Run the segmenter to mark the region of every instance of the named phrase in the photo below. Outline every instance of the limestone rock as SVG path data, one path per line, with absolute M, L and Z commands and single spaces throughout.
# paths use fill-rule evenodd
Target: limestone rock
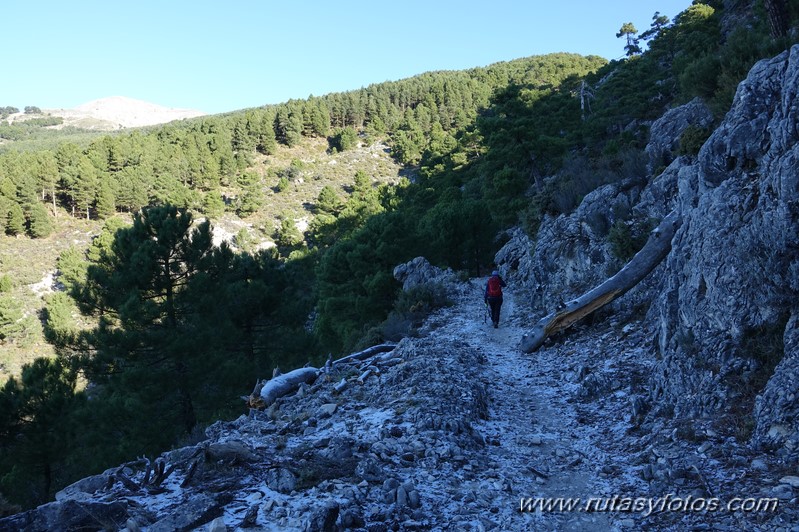
M 403 284 L 403 290 L 407 291 L 417 286 L 428 284 L 434 284 L 451 282 L 455 279 L 452 270 L 443 270 L 430 264 L 424 257 L 417 257 L 412 260 L 404 264 L 399 265 L 394 268 L 393 275 L 395 279 Z
M 727 384 L 758 369 L 750 347 L 767 331 L 777 343 L 784 334 L 784 356 L 760 398 L 756 412 L 755 439 L 765 441 L 772 426 L 784 423 L 789 429 L 774 440 L 785 443 L 798 433 L 799 405 L 796 395 L 785 392 L 796 388 L 799 366 L 792 330 L 796 327 L 794 319 L 785 327 L 791 299 L 797 297 L 796 243 L 799 239 L 799 174 L 795 171 L 799 141 L 797 108 L 784 102 L 796 101 L 799 84 L 799 46 L 774 58 L 757 63 L 739 86 L 730 112 L 702 147 L 694 164 L 686 160 L 678 172 L 678 202 L 685 221 L 673 240 L 673 248 L 663 268 L 663 287 L 649 313 L 663 358 L 654 371 L 652 400 L 674 404 L 676 416 L 689 418 L 717 415 L 736 403 L 735 390 Z
M 244 442 L 235 440 L 219 442 L 212 443 L 207 447 L 207 453 L 210 460 L 217 461 L 232 461 L 236 460 L 245 461 L 252 461 L 257 460 L 257 456 Z
M 648 167 L 651 174 L 659 166 L 666 166 L 674 159 L 678 148 L 681 135 L 690 125 L 700 128 L 708 128 L 713 123 L 713 116 L 709 108 L 698 97 L 687 104 L 671 109 L 653 123 L 650 128 L 650 140 L 646 147 L 646 152 L 649 158 Z
M 0 530 L 23 530 L 27 532 L 48 532 L 54 530 L 99 530 L 115 528 L 117 523 L 125 522 L 128 517 L 126 503 L 115 501 L 107 503 L 99 502 L 80 502 L 72 500 L 65 500 L 46 504 L 34 509 L 0 520 Z

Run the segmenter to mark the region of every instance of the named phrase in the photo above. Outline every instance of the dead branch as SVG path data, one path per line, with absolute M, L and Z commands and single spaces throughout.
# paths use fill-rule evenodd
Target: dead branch
M 392 351 L 397 345 L 393 343 L 386 343 L 384 344 L 376 345 L 359 352 L 354 353 L 331 362 L 333 366 L 343 363 L 347 363 L 356 360 L 363 360 L 377 354 Z
M 182 482 L 181 482 L 180 486 L 184 488 L 189 485 L 199 464 L 199 460 L 195 460 L 191 465 L 188 470 L 186 476 Z
M 520 343 L 521 350 L 529 354 L 539 348 L 544 342 L 546 338 L 561 331 L 630 290 L 658 266 L 671 250 L 671 242 L 681 223 L 681 217 L 674 211 L 665 217 L 656 229 L 652 231 L 646 244 L 619 272 L 598 286 L 541 319 L 529 333 L 524 335 Z
M 375 375 L 380 376 L 380 371 L 377 367 L 373 366 L 368 366 L 358 378 L 357 383 L 363 385 L 370 375 Z

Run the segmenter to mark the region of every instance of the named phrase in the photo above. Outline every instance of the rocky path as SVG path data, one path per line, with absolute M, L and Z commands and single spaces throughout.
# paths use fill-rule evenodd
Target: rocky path
M 435 311 L 415 335 L 405 339 L 384 356 L 341 363 L 264 410 L 252 410 L 233 421 L 218 421 L 206 430 L 207 439 L 195 445 L 169 451 L 154 461 L 173 473 L 156 481 L 142 459 L 79 481 L 59 494 L 59 501 L 0 523 L 0 530 L 102 528 L 160 532 L 170 530 L 353 530 L 512 531 L 742 530 L 798 532 L 791 473 L 762 460 L 756 466 L 745 447 L 696 420 L 683 420 L 680 436 L 663 414 L 644 424 L 646 390 L 653 363 L 652 332 L 630 315 L 625 320 L 607 313 L 591 324 L 579 325 L 531 355 L 522 354 L 517 344 L 533 317 L 526 315 L 528 305 L 508 289 L 499 330 L 483 320 L 482 280 L 448 284 L 453 305 Z M 743 512 L 682 510 L 654 511 L 626 506 L 624 500 L 728 500 L 735 496 L 779 497 L 779 510 Z
M 785 471 L 767 475 L 744 467 L 752 460 L 746 447 L 695 420 L 682 422 L 687 440 L 661 421 L 641 425 L 641 413 L 654 405 L 642 406 L 653 365 L 653 333 L 639 320 L 623 321 L 608 313 L 593 323 L 574 327 L 568 335 L 546 344 L 532 355 L 523 354 L 517 345 L 533 318 L 526 313 L 529 306 L 507 289 L 499 330 L 483 323 L 481 286 L 474 281 L 462 287 L 456 305 L 445 310 L 436 333 L 441 338 L 457 337 L 483 356 L 481 373 L 488 392 L 488 417 L 474 426 L 486 439 L 478 484 L 492 501 L 491 514 L 480 519 L 484 529 L 519 530 L 707 530 L 799 530 L 794 523 L 793 497 L 777 479 Z M 734 497 L 780 499 L 779 509 L 747 512 L 728 511 L 723 506 Z M 671 511 L 659 506 L 665 500 L 672 501 Z M 682 504 L 694 500 L 690 511 Z M 716 511 L 704 510 L 717 503 Z
M 483 377 L 488 387 L 489 405 L 488 419 L 474 427 L 486 438 L 484 478 L 494 476 L 492 499 L 495 503 L 483 524 L 488 528 L 554 530 L 608 530 L 614 527 L 605 513 L 561 510 L 561 505 L 579 499 L 581 505 L 591 497 L 600 497 L 608 490 L 607 482 L 597 476 L 598 467 L 609 459 L 604 452 L 590 443 L 601 435 L 586 434 L 594 429 L 579 429 L 575 405 L 570 402 L 574 386 L 565 381 L 569 367 L 558 352 L 544 350 L 538 356 L 524 355 L 518 348 L 518 343 L 530 318 L 523 312 L 524 302 L 517 302 L 513 290 L 506 290 L 500 327 L 496 329 L 482 319 L 483 305 L 480 286 L 475 281 L 464 288 L 455 306 L 446 311 L 449 315 L 437 333 L 445 337 L 460 336 L 468 346 L 484 355 Z M 549 510 L 536 504 L 554 504 Z

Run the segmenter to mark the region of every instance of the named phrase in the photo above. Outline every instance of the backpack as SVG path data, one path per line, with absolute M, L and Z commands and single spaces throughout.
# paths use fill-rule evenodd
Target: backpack
M 500 278 L 496 276 L 491 276 L 488 281 L 487 293 L 487 297 L 501 297 L 502 293 L 500 281 Z

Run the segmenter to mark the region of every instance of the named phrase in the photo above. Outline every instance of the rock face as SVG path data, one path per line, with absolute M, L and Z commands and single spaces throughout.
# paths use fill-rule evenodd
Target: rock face
M 799 46 L 776 57 L 756 64 L 738 89 L 731 110 L 702 148 L 695 164 L 679 169 L 677 202 L 683 212 L 684 225 L 675 237 L 673 250 L 665 266 L 664 286 L 653 308 L 660 330 L 657 347 L 663 358 L 657 369 L 653 398 L 674 404 L 676 414 L 686 417 L 714 415 L 751 400 L 768 379 L 753 420 L 758 441 L 773 435 L 779 444 L 799 438 L 799 402 L 784 386 L 795 389 L 796 359 L 794 334 L 799 275 L 799 174 L 796 169 L 799 161 L 799 110 L 796 97 L 799 86 Z M 787 419 L 794 419 L 792 426 L 783 426 Z M 770 375 L 781 358 L 776 374 Z
M 666 166 L 672 162 L 679 147 L 680 136 L 690 125 L 702 129 L 710 127 L 713 121 L 712 113 L 700 99 L 696 98 L 687 104 L 667 111 L 664 115 L 653 123 L 650 129 L 650 139 L 645 151 L 649 158 L 648 169 L 652 174 L 657 168 Z
M 637 219 L 659 221 L 677 207 L 678 177 L 681 168 L 691 163 L 690 158 L 677 156 L 680 136 L 690 126 L 704 128 L 710 125 L 713 117 L 706 105 L 698 99 L 669 111 L 651 125 L 649 142 L 646 148 L 648 159 L 647 166 L 650 171 L 668 165 L 660 174 L 647 181 L 646 176 L 603 186 L 588 194 L 574 213 L 544 217 L 534 242 L 519 229 L 512 230 L 510 240 L 497 254 L 495 261 L 511 281 L 524 286 L 528 293 L 534 313 L 545 314 L 562 302 L 576 297 L 604 281 L 623 265 L 612 253 L 607 239 L 609 230 L 622 215 L 632 213 Z M 655 275 L 628 295 L 624 303 L 615 305 L 617 311 L 623 307 L 634 307 L 651 301 L 659 275 Z
M 686 419 L 715 417 L 719 429 L 759 444 L 781 446 L 795 461 L 799 447 L 799 367 L 796 326 L 799 289 L 799 107 L 796 102 L 799 88 L 799 46 L 774 58 L 757 63 L 739 86 L 732 108 L 695 157 L 675 156 L 680 134 L 689 126 L 707 127 L 710 115 L 705 106 L 697 100 L 669 112 L 653 124 L 648 150 L 650 170 L 668 165 L 658 176 L 650 176 L 645 187 L 629 184 L 605 186 L 586 196 L 576 213 L 544 219 L 533 245 L 527 237 L 516 233 L 497 258 L 527 287 L 532 305 L 531 325 L 562 301 L 578 296 L 607 278 L 609 267 L 617 267 L 606 243 L 613 205 L 631 209 L 638 217 L 659 219 L 675 208 L 684 220 L 674 239 L 669 257 L 640 285 L 612 305 L 615 312 L 643 307 L 648 323 L 657 332 L 652 356 L 658 358 L 648 390 L 653 412 Z M 525 244 L 534 248 L 525 254 Z

